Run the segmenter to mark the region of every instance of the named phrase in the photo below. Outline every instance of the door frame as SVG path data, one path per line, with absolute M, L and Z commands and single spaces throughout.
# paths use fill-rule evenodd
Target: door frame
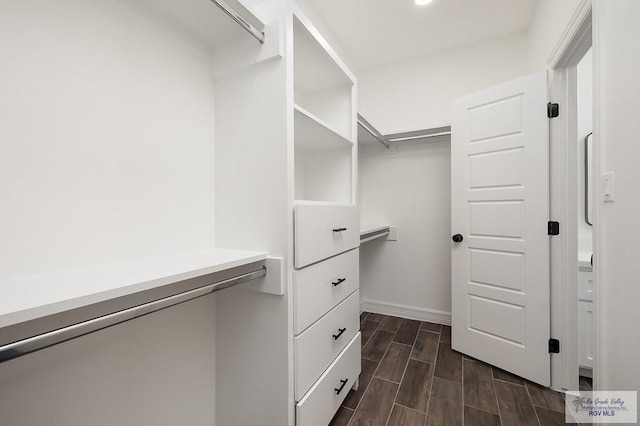
M 599 121 L 598 110 L 595 106 L 599 104 L 597 63 L 600 53 L 597 45 L 598 37 L 594 35 L 593 12 L 592 0 L 581 0 L 568 25 L 547 61 L 549 72 L 549 100 L 560 105 L 560 115 L 550 121 L 550 220 L 560 221 L 561 227 L 560 235 L 551 239 L 551 337 L 561 340 L 560 354 L 551 354 L 551 388 L 558 390 L 578 390 L 578 322 L 577 318 L 578 300 L 577 278 L 578 274 L 577 225 L 577 187 L 578 183 L 577 164 L 577 143 L 569 143 L 577 141 L 577 111 L 566 107 L 577 102 L 577 64 L 592 46 L 594 51 L 594 142 L 593 158 L 594 170 L 598 170 L 599 160 L 598 150 L 599 142 L 597 129 Z M 596 352 L 593 368 L 594 389 L 598 389 L 599 378 L 598 333 L 599 318 L 597 301 L 599 292 L 597 275 L 598 255 L 598 209 L 594 208 L 593 232 L 594 236 L 594 323 Z M 596 194 L 600 192 L 596 183 Z

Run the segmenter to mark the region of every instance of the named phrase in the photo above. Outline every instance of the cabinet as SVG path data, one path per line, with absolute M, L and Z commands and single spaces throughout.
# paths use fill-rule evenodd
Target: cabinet
M 296 424 L 300 426 L 327 425 L 356 381 L 360 372 L 359 288 L 359 212 L 355 202 L 357 148 L 356 137 L 355 79 L 314 27 L 300 11 L 296 10 L 293 17 L 294 91 L 293 113 L 294 121 L 294 272 L 294 394 L 296 402 Z

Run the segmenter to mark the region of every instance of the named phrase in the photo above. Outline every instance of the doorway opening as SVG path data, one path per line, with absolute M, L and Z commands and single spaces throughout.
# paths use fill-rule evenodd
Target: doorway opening
M 550 181 L 551 205 L 550 217 L 561 223 L 561 233 L 551 240 L 551 335 L 560 340 L 560 352 L 551 357 L 551 387 L 557 390 L 574 391 L 594 386 L 590 379 L 597 376 L 597 360 L 595 356 L 595 324 L 594 307 L 597 303 L 593 276 L 592 257 L 594 253 L 593 237 L 597 231 L 590 206 L 593 200 L 593 154 L 595 150 L 593 134 L 594 112 L 593 89 L 595 82 L 593 70 L 592 38 L 592 11 L 591 2 L 583 2 L 575 14 L 570 26 L 556 46 L 548 64 L 550 71 L 550 100 L 560 105 L 560 114 L 550 122 Z

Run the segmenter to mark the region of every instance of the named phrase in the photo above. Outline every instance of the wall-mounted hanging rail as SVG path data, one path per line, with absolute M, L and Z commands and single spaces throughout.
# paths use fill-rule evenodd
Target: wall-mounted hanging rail
M 381 226 L 365 226 L 361 228 L 360 233 L 360 243 L 362 244 L 372 240 L 388 236 L 390 233 L 390 226 L 386 225 Z
M 379 142 L 387 148 L 391 147 L 384 137 L 365 119 L 359 114 L 357 115 L 358 125 L 359 125 L 370 134 Z
M 445 126 L 441 127 L 415 131 L 400 133 L 383 136 L 389 142 L 398 142 L 423 139 L 436 137 L 441 136 L 446 136 L 451 135 L 451 126 Z
M 263 44 L 265 39 L 264 31 L 259 30 L 245 20 L 230 6 L 226 2 L 222 0 L 212 0 L 210 1 L 219 7 L 219 8 L 235 21 L 261 43 Z
M 47 347 L 73 339 L 138 317 L 206 295 L 223 289 L 266 276 L 266 266 L 257 270 L 191 290 L 99 317 L 38 335 L 6 345 L 0 347 L 0 362 L 6 361 Z
M 389 148 L 391 143 L 431 138 L 441 136 L 447 136 L 451 135 L 451 127 L 447 126 L 408 132 L 398 133 L 386 135 L 382 135 L 378 130 L 359 114 L 357 116 L 359 125 L 370 134 L 379 142 L 387 148 Z

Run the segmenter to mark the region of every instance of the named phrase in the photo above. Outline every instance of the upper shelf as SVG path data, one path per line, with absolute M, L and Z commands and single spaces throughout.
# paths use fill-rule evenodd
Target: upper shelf
M 309 94 L 337 86 L 352 86 L 356 80 L 321 35 L 301 13 L 297 12 L 294 16 L 294 81 L 295 91 L 301 94 Z
M 165 0 L 138 0 L 156 10 L 167 19 L 171 20 L 186 28 L 199 38 L 214 48 L 228 44 L 239 38 L 252 36 L 242 27 L 247 24 L 262 32 L 265 26 L 240 0 L 209 0 L 187 1 Z M 231 15 L 236 15 L 243 24 L 237 23 Z M 229 8 L 230 13 L 224 12 L 223 7 Z
M 346 147 L 351 147 L 353 143 L 349 138 L 341 134 L 325 122 L 300 106 L 295 105 L 294 109 L 295 119 L 295 140 L 296 146 L 305 150 L 311 150 Z
M 0 328 L 106 301 L 187 280 L 266 260 L 267 254 L 262 252 L 219 249 L 212 249 L 179 255 L 154 258 L 52 273 L 0 281 L 0 286 L 3 290 L 3 296 L 0 300 Z

